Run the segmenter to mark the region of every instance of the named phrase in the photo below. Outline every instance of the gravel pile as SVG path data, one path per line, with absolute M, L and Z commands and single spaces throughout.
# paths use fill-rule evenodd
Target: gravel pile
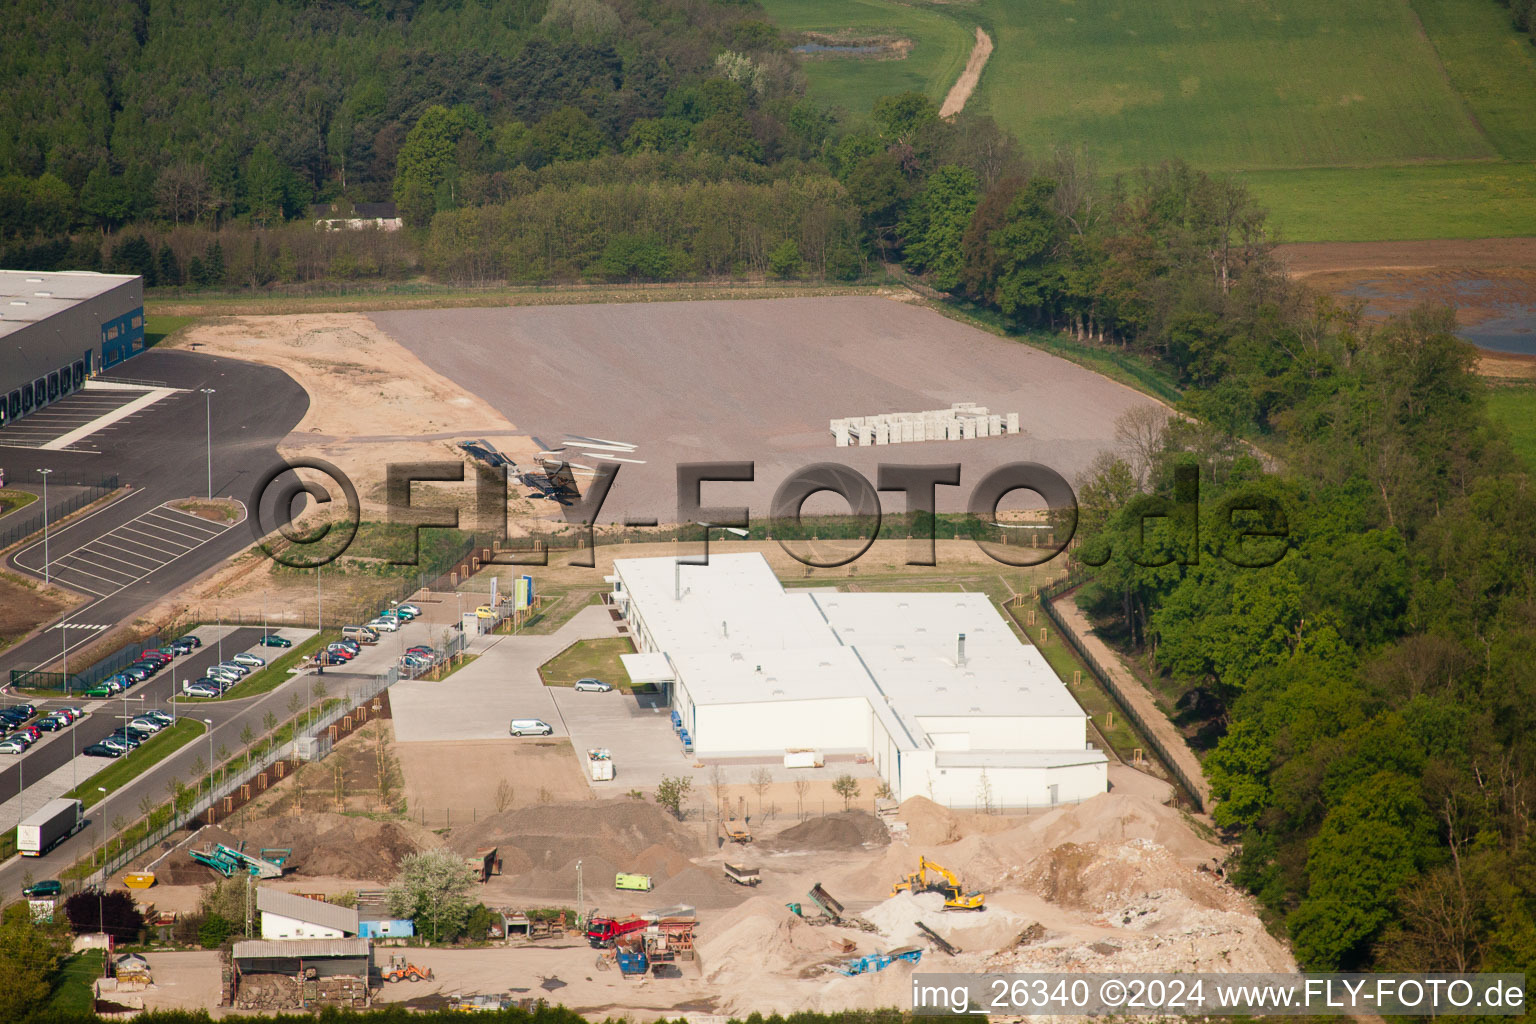
M 882 847 L 890 844 L 889 831 L 879 819 L 865 811 L 853 810 L 811 819 L 783 831 L 765 844 L 775 850 L 822 850 L 849 851 L 867 847 Z

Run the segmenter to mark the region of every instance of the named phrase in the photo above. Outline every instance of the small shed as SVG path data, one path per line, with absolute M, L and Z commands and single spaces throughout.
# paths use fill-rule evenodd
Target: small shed
M 233 1005 L 238 1009 L 274 1010 L 329 1005 L 356 1008 L 367 1007 L 370 999 L 369 981 L 372 970 L 372 946 L 367 938 L 350 937 L 331 939 L 245 940 L 232 945 Z

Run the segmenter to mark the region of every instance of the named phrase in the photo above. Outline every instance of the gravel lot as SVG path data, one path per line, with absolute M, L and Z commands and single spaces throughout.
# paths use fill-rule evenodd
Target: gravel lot
M 994 466 L 1023 459 L 1045 463 L 1072 481 L 1098 451 L 1111 445 L 1117 416 L 1151 399 L 1074 364 L 945 318 L 930 310 L 873 296 L 481 309 L 402 310 L 372 314 L 373 321 L 435 371 L 472 392 L 548 445 L 558 445 L 567 433 L 632 443 L 644 465 L 623 463 L 600 520 L 619 523 L 626 514 L 676 520 L 676 464 L 712 460 L 754 460 L 755 483 L 706 485 L 704 505 L 746 505 L 765 515 L 776 487 L 792 472 L 812 463 L 829 460 L 855 467 L 873 481 L 878 463 L 961 462 L 962 487 L 938 489 L 941 511 L 963 510 L 970 487 Z M 943 408 L 960 401 L 976 401 L 999 413 L 1020 413 L 1022 436 L 863 448 L 835 448 L 827 425 L 830 418 Z M 901 510 L 902 496 L 886 495 L 887 509 Z M 813 498 L 806 511 L 834 511 L 842 504 L 819 506 Z M 595 467 L 600 461 L 583 456 L 573 461 Z

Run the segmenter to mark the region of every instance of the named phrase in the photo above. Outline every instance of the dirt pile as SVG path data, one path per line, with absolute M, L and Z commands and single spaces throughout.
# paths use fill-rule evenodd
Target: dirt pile
M 210 851 L 216 843 L 238 849 L 241 845 L 241 838 L 221 828 L 209 826 L 200 830 L 195 837 L 177 847 L 162 859 L 149 858 L 152 864 L 137 865 L 135 870 L 153 870 L 160 885 L 203 885 L 216 881 L 221 877 L 213 869 L 192 859 L 190 855 L 191 850 Z
M 810 819 L 783 831 L 763 845 L 782 851 L 809 850 L 848 851 L 866 847 L 879 847 L 891 844 L 889 832 L 880 820 L 867 812 L 854 810 Z
M 349 878 L 387 883 L 395 877 L 404 858 L 413 853 L 440 845 L 433 834 L 409 822 L 381 821 L 332 813 L 307 813 L 258 820 L 243 828 L 242 833 L 252 848 L 290 848 L 292 852 L 285 865 L 297 876 Z
M 736 901 L 720 902 L 719 890 L 711 876 L 696 873 L 689 859 L 701 853 L 696 837 L 658 806 L 642 801 L 622 799 L 528 806 L 509 810 L 453 831 L 449 845 L 465 854 L 489 846 L 499 847 L 504 875 L 515 876 L 518 891 L 548 896 L 575 891 L 577 864 L 580 860 L 584 886 L 596 890 L 611 885 L 616 872 L 648 873 L 657 887 L 653 894 L 658 902 L 691 903 L 697 906 L 728 906 Z

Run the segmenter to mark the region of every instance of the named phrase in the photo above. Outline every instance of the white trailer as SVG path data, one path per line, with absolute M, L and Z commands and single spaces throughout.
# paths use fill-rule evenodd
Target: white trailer
M 615 777 L 615 769 L 610 751 L 606 748 L 591 748 L 587 752 L 589 775 L 592 781 L 612 781 Z
M 24 856 L 41 856 L 84 827 L 83 806 L 80 800 L 59 798 L 49 801 L 17 826 L 17 840 L 18 852 Z

